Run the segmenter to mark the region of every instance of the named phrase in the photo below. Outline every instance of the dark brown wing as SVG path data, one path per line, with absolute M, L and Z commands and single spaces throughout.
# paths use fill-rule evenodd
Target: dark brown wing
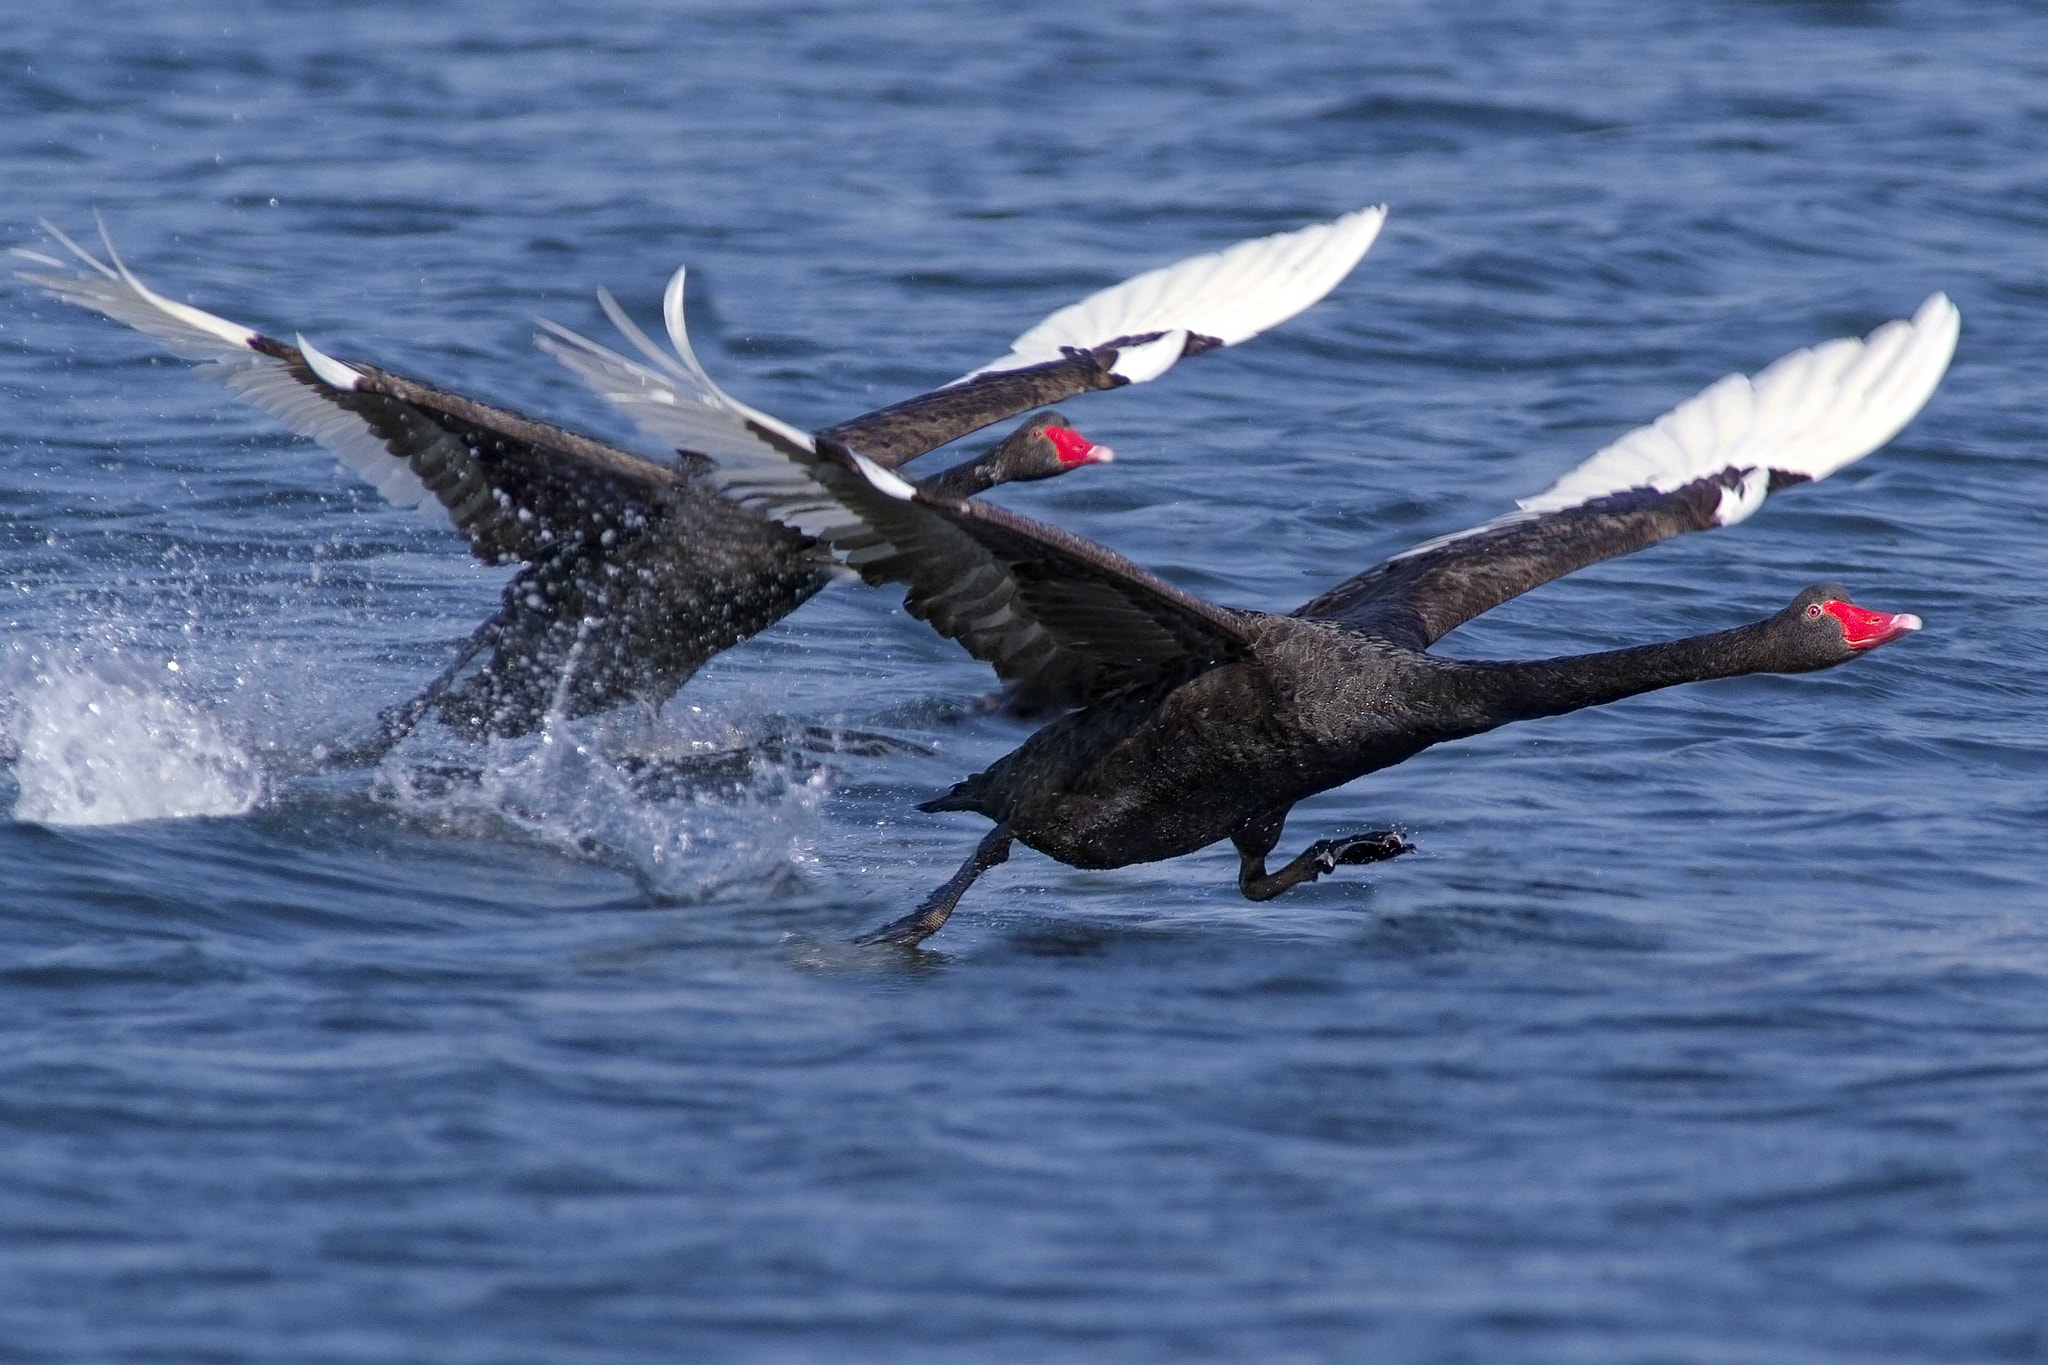
M 1557 512 L 1506 518 L 1400 554 L 1341 583 L 1292 613 L 1298 617 L 1335 620 L 1411 648 L 1424 649 L 1462 623 L 1528 590 L 1593 563 L 1649 546 L 1671 536 L 1712 527 L 1727 483 L 1706 478 L 1669 493 L 1635 489 Z
M 820 430 L 817 435 L 860 451 L 885 469 L 894 469 L 942 445 L 1013 416 L 1055 404 L 1082 393 L 1119 387 L 1132 382 L 1112 371 L 1119 354 L 1113 346 L 1074 351 L 1063 359 L 1015 370 L 986 374 L 886 407 Z
M 602 543 L 608 532 L 614 539 L 637 534 L 658 519 L 667 493 L 684 480 L 678 471 L 561 428 L 372 366 L 350 365 L 361 377 L 346 391 L 324 383 L 308 371 L 295 348 L 260 337 L 311 394 L 358 418 L 389 460 L 402 465 L 444 509 L 477 556 L 491 562 L 533 561 L 573 543 Z
M 1223 250 L 1195 255 L 1109 286 L 1055 312 L 1015 338 L 1009 352 L 943 387 L 822 430 L 818 435 L 851 446 L 887 470 L 988 425 L 1085 393 L 1150 381 L 1184 357 L 1244 341 L 1310 307 L 1343 280 L 1371 246 L 1386 216 L 1378 205 L 1323 223 L 1241 242 Z M 550 324 L 541 343 L 609 400 L 627 409 L 650 432 L 664 439 L 678 438 L 678 412 L 688 413 L 701 400 L 704 380 L 688 340 L 683 311 L 684 272 L 677 271 L 664 294 L 664 317 L 677 357 L 665 356 L 607 297 L 606 311 L 653 366 L 651 370 Z M 682 438 L 685 450 L 701 447 Z
M 630 409 L 648 431 L 718 465 L 711 482 L 730 500 L 830 545 L 872 581 L 905 582 L 909 609 L 995 666 L 999 676 L 1047 700 L 1084 701 L 1140 680 L 1233 657 L 1246 646 L 1237 615 L 1184 593 L 1100 546 L 982 503 L 919 490 L 836 441 L 819 439 L 725 394 L 701 368 L 681 324 L 683 273 L 676 273 L 663 300 L 675 356 L 665 356 L 606 294 L 599 295 L 612 319 L 651 363 L 636 362 L 551 323 L 539 343 L 591 383 L 601 395 Z
M 1186 593 L 1100 545 L 987 503 L 919 490 L 835 443 L 822 442 L 806 472 L 847 514 L 815 531 L 870 582 L 906 584 L 905 608 L 992 665 L 1003 682 L 1028 687 L 1036 698 L 1079 704 L 1167 673 L 1201 669 L 1240 655 L 1248 647 L 1239 615 Z
M 432 496 L 480 557 L 495 562 L 533 559 L 556 552 L 566 542 L 630 533 L 650 521 L 664 491 L 679 482 L 678 472 L 598 441 L 374 367 L 344 364 L 307 346 L 289 344 L 156 293 L 130 272 L 108 245 L 109 265 L 48 224 L 44 225 L 75 258 L 69 263 L 31 251 L 17 254 L 47 268 L 21 274 L 67 302 L 94 309 L 149 334 L 199 364 L 198 371 L 331 450 L 399 506 L 415 506 Z

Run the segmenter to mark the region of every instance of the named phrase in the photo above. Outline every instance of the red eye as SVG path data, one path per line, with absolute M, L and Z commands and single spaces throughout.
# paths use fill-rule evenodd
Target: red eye
M 1822 614 L 1822 607 L 1817 603 L 1809 606 L 1806 610 L 1806 615 L 1808 619 L 1818 619 Z

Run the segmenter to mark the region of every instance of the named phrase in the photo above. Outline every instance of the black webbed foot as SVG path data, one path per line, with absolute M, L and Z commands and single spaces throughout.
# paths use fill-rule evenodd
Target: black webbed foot
M 952 905 L 947 904 L 942 912 L 928 904 L 873 931 L 855 936 L 851 941 L 856 946 L 893 946 L 903 948 L 913 948 L 937 931 L 950 913 Z
M 1367 832 L 1317 841 L 1272 874 L 1266 871 L 1265 858 L 1278 839 L 1286 813 L 1283 809 L 1252 822 L 1232 836 L 1240 854 L 1240 892 L 1253 901 L 1269 900 L 1302 883 L 1315 880 L 1341 866 L 1375 863 L 1412 851 L 1415 847 L 1392 830 Z
M 1304 856 L 1312 857 L 1321 873 L 1333 872 L 1339 865 L 1363 865 L 1385 860 L 1413 851 L 1416 847 L 1393 831 L 1377 831 L 1323 840 L 1311 846 Z

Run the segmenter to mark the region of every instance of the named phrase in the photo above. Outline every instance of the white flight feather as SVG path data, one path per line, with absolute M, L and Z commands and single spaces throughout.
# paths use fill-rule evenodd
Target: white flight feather
M 350 390 L 358 388 L 364 375 L 316 348 L 301 332 L 295 336 L 295 343 L 312 371 L 321 381 L 337 389 Z
M 74 256 L 73 274 L 62 275 L 22 270 L 18 275 L 63 301 L 101 313 L 149 335 L 180 356 L 199 362 L 195 373 L 232 389 L 242 400 L 276 418 L 290 430 L 319 442 L 398 507 L 420 507 L 430 519 L 445 526 L 450 520 L 406 464 L 394 456 L 360 416 L 341 408 L 294 376 L 285 362 L 252 348 L 257 332 L 195 307 L 170 300 L 143 284 L 119 256 L 102 221 L 98 227 L 112 266 L 102 261 L 46 220 L 41 226 Z M 340 388 L 353 387 L 358 372 L 301 344 L 309 364 L 323 380 Z M 46 255 L 17 249 L 15 254 L 61 269 L 67 264 Z
M 1716 522 L 1727 526 L 1748 517 L 1763 503 L 1772 471 L 1819 480 L 1874 451 L 1894 437 L 1928 401 L 1950 363 L 1959 333 L 1959 313 L 1945 295 L 1937 293 L 1925 300 L 1910 320 L 1888 321 L 1865 337 L 1836 339 L 1786 354 L 1752 378 L 1731 373 L 1649 424 L 1629 432 L 1564 475 L 1548 489 L 1518 502 L 1518 511 L 1414 547 L 1396 558 L 1405 558 L 1462 539 L 1635 488 L 1669 492 L 1701 478 L 1734 470 L 1738 485 L 1722 493 Z
M 1186 330 L 1176 329 L 1164 333 L 1152 342 L 1120 348 L 1110 371 L 1132 383 L 1148 382 L 1163 373 L 1180 359 L 1188 338 Z
M 1237 344 L 1294 316 L 1327 295 L 1355 266 L 1376 239 L 1388 212 L 1383 204 L 1358 210 L 1334 221 L 1248 241 L 1148 271 L 1059 310 L 1016 337 L 1008 353 L 951 382 L 957 384 L 986 373 L 1010 370 L 1060 359 L 1065 347 L 1093 348 L 1121 336 L 1180 330 L 1212 337 L 1227 346 Z M 1170 367 L 1170 363 L 1147 375 L 1148 380 Z
M 1117 338 L 1156 332 L 1199 333 L 1231 346 L 1290 318 L 1322 298 L 1353 269 L 1376 238 L 1387 214 L 1384 205 L 1356 211 L 1332 222 L 1252 240 L 1143 273 L 1053 313 L 1017 338 L 1011 353 L 950 382 L 955 385 L 977 375 L 1061 359 L 1063 346 L 1092 348 Z M 542 346 L 644 425 L 648 408 L 667 404 L 682 410 L 735 411 L 734 401 L 719 392 L 695 361 L 681 306 L 685 271 L 677 270 L 664 293 L 664 320 L 681 365 L 662 352 L 610 302 L 606 313 L 653 366 L 636 366 L 629 376 L 609 364 L 577 365 L 551 343 Z M 1154 379 L 1176 364 L 1185 341 L 1160 340 L 1121 352 L 1113 371 L 1133 383 Z M 696 446 L 678 436 L 682 418 L 650 432 L 694 449 L 719 438 L 709 426 L 700 430 Z
M 913 501 L 917 492 L 911 484 L 857 452 L 852 452 L 852 457 L 858 470 L 871 485 L 886 495 L 901 501 Z
M 715 466 L 709 481 L 725 496 L 811 536 L 835 543 L 867 532 L 866 524 L 814 479 L 790 452 L 815 452 L 810 434 L 729 396 L 712 381 L 694 354 L 682 320 L 686 271 L 678 269 L 665 289 L 663 307 L 675 355 L 666 354 L 631 320 L 607 291 L 598 295 L 606 313 L 650 363 L 637 362 L 550 320 L 537 319 L 546 332 L 535 343 L 584 380 L 597 394 L 627 412 L 647 434 L 666 443 L 709 458 Z
M 1839 339 L 1788 354 L 1755 376 L 1729 375 L 1651 423 L 1607 446 L 1542 492 L 1518 502 L 1522 511 L 1539 512 L 1571 507 L 1601 496 L 1643 486 L 1666 492 L 1725 469 L 1763 469 L 1821 479 L 1887 443 L 1927 402 L 1951 360 L 1959 329 L 1959 313 L 1945 296 L 1937 293 L 1924 302 L 1911 319 L 1888 322 L 1861 340 Z

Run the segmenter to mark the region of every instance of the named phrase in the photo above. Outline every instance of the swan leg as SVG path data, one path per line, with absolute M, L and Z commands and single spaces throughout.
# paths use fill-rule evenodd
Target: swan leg
M 1264 862 L 1280 837 L 1289 810 L 1284 808 L 1250 821 L 1231 836 L 1240 856 L 1239 889 L 1248 900 L 1261 901 L 1272 899 L 1297 885 L 1334 871 L 1339 865 L 1361 865 L 1384 860 L 1412 851 L 1414 847 L 1394 831 L 1374 831 L 1317 841 L 1277 871 L 1268 875 Z
M 495 616 L 478 626 L 443 673 L 410 701 L 379 712 L 377 730 L 359 743 L 329 752 L 327 763 L 339 768 L 372 766 L 414 729 L 424 715 L 433 708 L 462 669 L 494 638 L 501 621 Z
M 1007 861 L 1013 837 L 1006 822 L 990 831 L 952 878 L 938 888 L 912 913 L 853 940 L 858 945 L 891 944 L 905 948 L 913 947 L 942 927 L 964 893 L 980 874 Z

